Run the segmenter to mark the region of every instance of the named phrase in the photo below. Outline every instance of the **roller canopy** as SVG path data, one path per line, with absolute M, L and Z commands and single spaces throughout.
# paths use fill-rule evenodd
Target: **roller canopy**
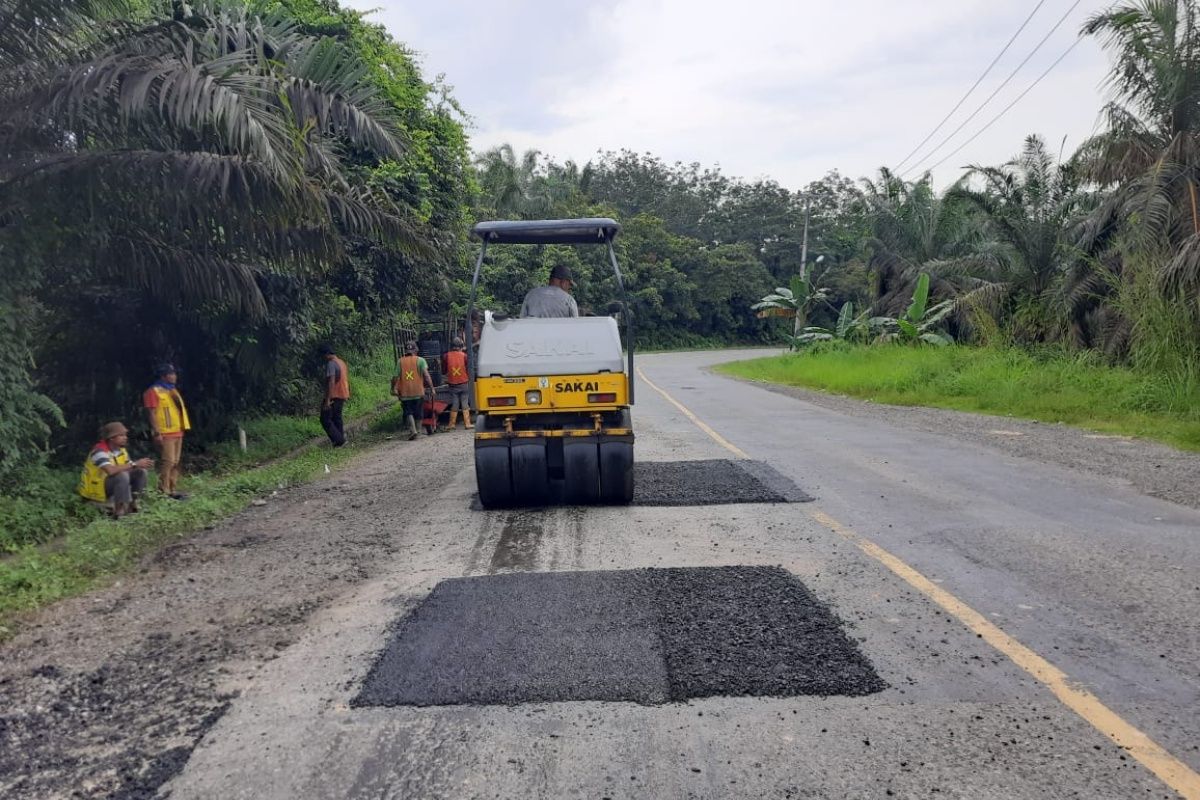
M 616 237 L 622 228 L 615 220 L 608 218 L 588 218 L 582 219 L 519 221 L 490 221 L 477 223 L 472 230 L 472 234 L 491 244 L 602 244 Z

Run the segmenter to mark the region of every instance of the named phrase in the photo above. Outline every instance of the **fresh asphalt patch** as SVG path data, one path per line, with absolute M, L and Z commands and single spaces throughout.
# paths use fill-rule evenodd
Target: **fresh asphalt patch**
M 766 463 L 746 460 L 713 459 L 707 460 L 635 463 L 634 494 L 633 505 L 652 506 L 692 506 L 755 503 L 785 503 L 806 502 L 814 500 L 790 480 Z
M 402 620 L 367 677 L 353 706 L 489 705 L 565 701 L 622 701 L 657 704 L 714 696 L 861 696 L 882 690 L 886 685 L 853 641 L 844 634 L 841 621 L 794 576 L 780 567 L 735 566 L 588 572 L 520 573 L 453 579 L 438 584 L 428 597 Z

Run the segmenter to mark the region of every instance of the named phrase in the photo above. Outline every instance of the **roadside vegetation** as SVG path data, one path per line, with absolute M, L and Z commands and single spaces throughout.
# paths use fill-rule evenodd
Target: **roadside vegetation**
M 811 351 L 721 365 L 718 370 L 741 378 L 821 390 L 889 404 L 929 406 L 1072 425 L 1105 434 L 1138 436 L 1156 440 L 1187 450 L 1200 451 L 1200 392 L 1193 386 L 1129 368 L 1106 365 L 1096 354 L 1048 348 L 853 346 L 832 343 Z
M 1056 155 L 1037 134 L 1015 143 L 1007 163 L 972 165 L 951 187 L 936 189 L 927 173 L 889 171 L 856 180 L 834 171 L 798 190 L 627 150 L 604 152 L 583 165 L 504 145 L 472 154 L 465 113 L 443 81 L 426 79 L 406 44 L 332 0 L 0 0 L 0 442 L 0 549 L 45 548 L 102 524 L 71 492 L 79 464 L 101 422 L 132 422 L 134 452 L 149 451 L 139 397 L 156 362 L 174 361 L 194 419 L 184 458 L 218 495 L 254 466 L 316 436 L 318 347 L 326 342 L 358 366 L 389 350 L 391 325 L 464 312 L 474 259 L 468 228 L 477 219 L 614 216 L 624 228 L 617 242 L 640 347 L 658 349 L 781 342 L 797 350 L 769 374 L 837 391 L 1068 421 L 1104 428 L 1108 421 L 1190 448 L 1189 416 L 1200 389 L 1200 35 L 1194 1 L 1134 0 L 1096 14 L 1080 33 L 1104 44 L 1113 60 L 1099 134 L 1071 154 Z M 572 267 L 582 310 L 605 315 L 618 293 L 599 248 L 515 247 L 494 249 L 482 268 L 481 303 L 511 313 L 556 262 Z M 194 507 L 233 509 L 245 493 L 232 487 L 224 500 Z M 251 453 L 236 448 L 238 424 L 250 432 Z M 356 414 L 372 405 L 358 381 Z M 891 374 L 904 390 L 872 383 Z M 1062 399 L 1038 409 L 1032 394 Z M 1042 388 L 1017 389 L 1021 374 Z

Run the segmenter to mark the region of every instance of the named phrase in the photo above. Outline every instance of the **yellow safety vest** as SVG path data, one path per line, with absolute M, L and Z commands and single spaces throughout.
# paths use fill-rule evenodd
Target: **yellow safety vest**
M 84 464 L 77 491 L 81 495 L 87 499 L 102 503 L 106 502 L 105 482 L 108 475 L 99 467 L 92 463 L 92 454 L 102 446 L 98 445 L 89 452 Z M 115 451 L 110 451 L 113 455 L 113 464 L 118 465 L 128 464 L 130 460 L 126 449 L 122 448 Z
M 161 434 L 181 433 L 190 429 L 190 422 L 184 402 L 178 390 L 168 390 L 155 385 L 150 388 L 156 395 L 158 402 L 157 406 L 152 409 L 157 432 Z

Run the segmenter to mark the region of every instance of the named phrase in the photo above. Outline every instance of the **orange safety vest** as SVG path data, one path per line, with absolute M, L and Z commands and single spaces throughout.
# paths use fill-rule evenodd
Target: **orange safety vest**
M 151 389 L 157 398 L 157 405 L 151 409 L 155 421 L 157 432 L 164 435 L 180 434 L 191 429 L 190 421 L 187 410 L 181 395 L 176 388 L 169 390 L 157 385 L 151 385 Z
M 445 373 L 447 377 L 447 382 L 451 385 L 463 385 L 468 381 L 466 352 L 454 350 L 447 353 L 444 360 L 445 366 Z
M 394 388 L 397 395 L 401 398 L 416 398 L 424 395 L 424 381 L 419 370 L 419 357 L 414 355 L 401 356 L 399 363 L 399 374 L 394 382 Z
M 334 386 L 331 396 L 332 399 L 336 399 L 349 400 L 350 394 L 347 364 L 337 356 L 332 356 L 332 360 L 336 363 L 339 368 L 339 376 L 336 380 Z

